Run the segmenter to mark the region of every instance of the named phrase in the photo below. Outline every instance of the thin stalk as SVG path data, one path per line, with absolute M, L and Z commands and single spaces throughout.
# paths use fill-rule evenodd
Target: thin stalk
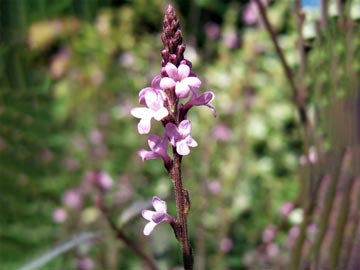
M 350 194 L 352 185 L 353 177 L 345 176 L 347 172 L 345 172 L 342 180 L 344 181 L 342 189 L 339 192 L 341 197 L 341 201 L 336 220 L 337 220 L 335 231 L 333 232 L 334 234 L 332 245 L 330 250 L 329 263 L 331 269 L 336 269 L 340 259 L 341 249 L 342 245 L 345 240 L 344 238 L 346 223 L 348 219 L 350 206 Z
M 298 110 L 299 115 L 301 121 L 304 126 L 308 125 L 308 119 L 307 112 L 305 106 L 305 98 L 304 93 L 300 92 L 297 87 L 294 78 L 293 72 L 286 60 L 283 51 L 280 46 L 278 41 L 274 30 L 268 18 L 266 10 L 264 6 L 260 0 L 255 0 L 266 29 L 270 35 L 270 36 L 275 47 L 276 52 L 279 57 L 284 71 L 287 79 L 291 87 L 293 94 L 293 100 Z
M 109 209 L 106 207 L 101 194 L 101 195 L 98 196 L 97 205 L 101 211 L 107 222 L 117 238 L 123 242 L 124 242 L 126 246 L 130 248 L 148 267 L 148 268 L 152 270 L 156 270 L 159 269 L 153 260 L 146 254 L 143 251 L 135 242 L 126 235 L 122 229 L 118 227 L 114 221 L 112 219 L 109 212 Z
M 326 27 L 328 23 L 328 0 L 321 0 L 321 5 L 320 3 L 321 9 L 321 27 L 323 31 Z
M 311 249 L 310 254 L 312 254 L 312 259 L 313 265 L 312 269 L 318 269 L 319 256 L 325 235 L 328 225 L 332 207 L 333 205 L 339 178 L 340 174 L 347 165 L 349 161 L 349 156 L 350 154 L 347 148 L 341 155 L 340 160 L 336 163 L 337 167 L 333 173 L 332 172 L 331 180 L 329 185 L 324 203 L 324 208 L 321 215 L 318 226 L 319 230 L 317 234 L 313 245 Z M 292 265 L 295 267 L 298 265 L 296 263 L 299 257 L 299 254 L 293 253 L 292 261 Z M 290 268 L 295 269 L 297 268 Z
M 182 156 L 177 153 L 175 146 L 173 149 L 173 155 L 174 159 L 173 161 L 173 165 L 170 171 L 170 176 L 173 181 L 175 192 L 175 196 L 177 208 L 177 219 L 179 226 L 180 232 L 177 233 L 177 236 L 180 243 L 182 252 L 184 268 L 186 270 L 193 270 L 193 257 L 192 250 L 188 234 L 187 221 L 187 215 L 189 211 L 190 207 L 190 203 L 189 196 L 187 190 L 183 189 L 181 166 Z

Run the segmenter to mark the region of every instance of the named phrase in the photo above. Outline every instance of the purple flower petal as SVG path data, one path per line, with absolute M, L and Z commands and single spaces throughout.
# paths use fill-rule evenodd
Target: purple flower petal
M 160 144 L 161 140 L 161 138 L 159 136 L 152 134 L 149 135 L 148 144 L 151 150 L 155 150 L 153 149 L 157 146 L 156 145 Z
M 176 144 L 176 149 L 177 153 L 184 156 L 189 154 L 190 152 L 190 148 L 188 146 L 185 141 L 181 141 Z
M 177 97 L 182 98 L 186 98 L 188 95 L 190 91 L 190 89 L 189 85 L 183 82 L 179 82 L 175 84 L 177 85 L 176 86 L 175 90 Z
M 167 211 L 167 207 L 166 202 L 155 196 L 154 196 L 152 200 L 152 203 L 154 208 L 157 212 L 166 213 Z
M 154 113 L 153 117 L 155 117 L 153 118 L 159 121 L 161 120 L 169 114 L 167 109 L 165 107 L 161 107 L 160 109 L 155 112 Z
M 183 138 L 189 135 L 190 135 L 192 126 L 191 122 L 188 120 L 184 120 L 179 124 L 178 131 L 179 133 Z
M 170 161 L 170 158 L 167 153 L 168 144 L 168 140 L 166 136 L 163 136 L 163 138 L 161 138 L 153 134 L 149 135 L 148 143 L 149 147 L 150 147 L 151 151 L 148 151 L 144 149 L 138 151 L 138 154 L 142 159 L 144 161 L 149 159 L 162 158 L 164 161 L 166 163 Z
M 158 224 L 159 223 L 166 220 L 166 213 L 160 212 L 156 212 L 152 217 L 152 221 Z
M 151 118 L 147 117 L 142 118 L 139 122 L 137 128 L 138 126 L 138 130 L 139 134 L 148 134 L 150 132 L 151 126 Z
M 158 75 L 154 77 L 151 83 L 151 87 L 158 90 L 161 89 L 160 86 L 161 76 L 158 76 Z
M 165 90 L 168 89 L 170 89 L 176 85 L 176 83 L 173 79 L 168 77 L 163 77 L 165 78 L 162 78 L 160 83 L 160 87 Z
M 150 87 L 146 87 L 146 88 L 141 89 L 139 93 L 139 104 L 146 105 L 145 98 L 146 93 L 149 91 L 153 90 L 154 89 Z
M 153 216 L 156 212 L 155 211 L 147 210 L 142 210 L 141 214 L 143 215 L 141 216 L 149 221 L 152 221 Z
M 194 88 L 200 88 L 202 83 L 201 80 L 197 77 L 191 76 L 193 77 L 188 77 L 183 79 L 182 82 Z
M 144 149 L 138 151 L 138 155 L 142 158 L 142 162 L 143 161 L 151 159 L 155 159 L 161 157 L 160 155 L 151 151 L 148 151 Z
M 177 80 L 178 78 L 178 71 L 177 67 L 173 64 L 172 63 L 168 63 L 165 67 L 166 72 L 170 78 L 173 78 L 171 79 Z
M 189 146 L 194 147 L 198 146 L 197 142 L 190 136 L 189 135 L 186 139 L 186 144 Z
M 173 219 L 170 215 L 167 214 L 167 209 L 166 202 L 155 196 L 152 198 L 152 202 L 154 209 L 157 211 L 143 210 L 142 213 L 141 213 L 143 217 L 144 218 L 149 221 L 144 228 L 144 235 L 150 235 L 156 225 L 164 221 L 174 220 Z
M 177 134 L 178 134 L 176 125 L 170 122 L 165 126 L 166 132 L 166 134 L 169 138 L 170 139 L 170 143 L 174 146 L 175 146 L 175 138 Z
M 143 231 L 144 235 L 148 236 L 150 235 L 157 224 L 151 221 L 152 222 L 147 223 L 146 226 L 145 226 Z
M 193 94 L 189 101 L 185 104 L 183 108 L 187 111 L 190 109 L 194 106 L 201 106 L 203 105 L 209 107 L 212 112 L 214 117 L 216 117 L 216 109 L 210 104 L 209 104 L 215 97 L 214 93 L 210 91 L 205 92 L 200 95 L 197 94 L 197 91 L 192 90 Z
M 130 114 L 131 112 L 131 115 L 137 118 L 142 118 L 148 115 L 149 115 L 149 111 L 151 111 L 147 108 L 143 107 L 139 107 L 131 109 Z
M 181 66 L 180 64 L 177 70 L 178 76 L 178 78 L 180 81 L 183 80 L 189 76 L 190 72 L 190 68 L 189 66 L 185 64 L 181 64 Z
M 193 147 L 197 146 L 197 142 L 192 138 L 190 134 L 191 130 L 191 122 L 188 120 L 182 120 L 184 121 L 180 122 L 179 127 L 175 127 L 177 126 L 171 122 L 166 125 L 166 134 L 169 138 L 170 142 L 173 146 L 176 146 L 176 150 L 178 154 L 183 155 L 188 155 L 190 152 L 189 146 Z

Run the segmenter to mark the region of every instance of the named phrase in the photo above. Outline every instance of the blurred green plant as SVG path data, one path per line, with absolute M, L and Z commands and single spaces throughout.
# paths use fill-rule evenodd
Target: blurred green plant
M 333 184 L 326 188 L 328 168 L 324 156 L 334 154 L 333 167 L 338 169 L 342 155 L 340 150 L 357 144 L 357 100 L 359 66 L 358 2 L 353 0 L 353 6 L 344 6 L 344 16 L 307 15 L 303 29 L 306 58 L 302 59 L 296 46 L 299 36 L 294 9 L 287 1 L 272 1 L 267 8 L 267 13 L 289 66 L 296 71 L 301 70 L 301 61 L 306 60 L 306 74 L 295 73 L 296 82 L 307 89 L 306 105 L 313 130 L 309 146 L 305 150 L 291 91 L 270 39 L 257 14 L 255 23 L 246 26 L 245 14 L 249 1 L 176 1 L 184 27 L 183 31 L 188 40 L 186 57 L 193 61 L 195 71 L 206 76 L 205 87 L 216 93 L 215 105 L 218 110 L 217 124 L 213 124 L 206 109 L 191 113 L 189 117 L 197 128 L 193 137 L 207 147 L 195 149 L 184 165 L 185 184 L 192 193 L 191 226 L 197 269 L 259 269 L 264 263 L 274 268 L 288 263 L 292 246 L 292 269 L 317 261 L 322 265 L 326 263 L 326 254 L 340 253 L 331 262 L 331 266 L 355 263 L 352 256 L 341 251 L 343 246 L 350 250 L 354 245 L 356 222 L 349 219 L 356 208 L 347 205 L 358 205 L 358 180 L 337 181 L 336 176 L 346 174 L 356 176 L 356 150 L 350 150 L 350 168 L 333 174 Z M 163 179 L 163 168 L 153 160 L 143 164 L 135 152 L 146 143 L 138 141 L 136 134 L 136 121 L 129 116 L 129 111 L 137 102 L 138 90 L 149 83 L 161 58 L 160 28 L 164 1 L 71 1 L 59 1 L 50 5 L 44 0 L 23 1 L 17 0 L 2 0 L 0 7 L 0 165 L 0 269 L 13 269 L 73 234 L 86 231 L 94 226 L 107 230 L 100 218 L 93 223 L 82 222 L 94 211 L 89 200 L 87 214 L 72 217 L 80 226 L 71 228 L 56 225 L 51 219 L 51 213 L 59 205 L 63 191 L 76 187 L 88 171 L 103 170 L 109 172 L 119 184 L 126 178 L 133 192 L 128 205 L 114 208 L 113 217 L 121 227 L 121 218 L 138 202 L 155 194 L 166 198 L 170 193 L 170 181 Z M 161 269 L 173 269 L 180 263 L 175 240 L 165 237 L 171 233 L 156 232 L 148 246 L 139 235 L 145 222 L 140 218 L 131 220 L 125 231 L 141 243 L 149 254 L 153 253 Z M 108 235 L 90 252 L 96 266 L 115 265 L 122 269 L 139 269 L 142 263 L 124 246 Z M 84 247 L 77 247 L 48 263 L 44 268 L 61 269 L 75 268 L 75 257 Z M 320 185 L 318 197 L 324 210 L 316 213 L 309 205 L 315 201 L 310 189 Z M 307 229 L 312 223 L 319 224 L 320 234 L 310 234 Z M 264 242 L 263 235 L 272 233 L 273 225 L 277 230 L 270 242 Z M 339 216 L 340 210 L 330 210 L 337 197 L 339 208 L 346 216 Z M 336 183 L 344 183 L 345 193 L 339 193 Z M 316 251 L 313 257 L 306 251 L 309 247 Z M 329 230 L 335 226 L 336 234 L 330 235 Z M 210 135 L 200 130 L 212 130 Z M 351 202 L 340 199 L 350 197 Z

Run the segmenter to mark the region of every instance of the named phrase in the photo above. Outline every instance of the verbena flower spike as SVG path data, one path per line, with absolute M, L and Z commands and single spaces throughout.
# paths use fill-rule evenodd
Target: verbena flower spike
M 191 70 L 193 64 L 184 57 L 185 46 L 182 42 L 181 28 L 173 7 L 169 5 L 166 11 L 163 23 L 163 32 L 161 38 L 165 48 L 162 51 L 161 74 L 154 77 L 150 87 L 143 88 L 139 94 L 139 103 L 145 107 L 132 108 L 131 114 L 140 120 L 138 124 L 138 131 L 141 135 L 150 133 L 152 118 L 160 122 L 164 128 L 163 136 L 153 134 L 149 135 L 148 143 L 150 150 L 143 149 L 137 152 L 143 161 L 151 159 L 161 158 L 174 186 L 177 214 L 176 219 L 167 214 L 167 204 L 156 196 L 152 200 L 155 211 L 143 210 L 141 215 L 149 221 L 144 228 L 144 235 L 150 235 L 156 226 L 165 221 L 170 223 L 180 244 L 183 256 L 184 270 L 193 270 L 193 257 L 187 227 L 187 217 L 190 207 L 190 200 L 188 191 L 183 188 L 181 169 L 182 157 L 190 154 L 190 148 L 199 145 L 191 135 L 192 123 L 187 118 L 188 111 L 194 106 L 208 106 L 215 117 L 217 112 L 210 103 L 215 97 L 214 93 L 210 91 L 199 93 L 202 82 Z M 169 145 L 173 154 L 169 157 L 168 150 Z

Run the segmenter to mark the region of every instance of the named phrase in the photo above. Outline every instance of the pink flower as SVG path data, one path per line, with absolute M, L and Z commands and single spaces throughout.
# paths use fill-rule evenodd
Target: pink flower
M 84 258 L 79 258 L 77 262 L 77 269 L 80 270 L 91 270 L 95 268 L 95 264 L 93 260 L 89 257 L 82 257 Z
M 145 95 L 148 90 L 152 90 L 154 89 L 158 91 L 163 92 L 160 86 L 161 77 L 157 75 L 157 76 L 154 77 L 151 83 L 151 87 L 147 87 L 140 90 L 139 95 L 139 104 L 146 105 L 145 99 Z
M 270 224 L 270 225 L 267 226 L 263 232 L 262 236 L 262 240 L 264 243 L 268 243 L 272 242 L 275 238 L 277 231 L 277 229 L 275 225 Z
M 219 24 L 210 21 L 206 23 L 204 29 L 205 27 L 205 32 L 207 36 L 210 40 L 216 40 L 218 38 L 220 33 L 220 29 Z
M 139 156 L 141 157 L 143 161 L 150 159 L 162 158 L 166 164 L 170 159 L 167 153 L 168 144 L 168 140 L 165 135 L 161 138 L 155 135 L 151 134 L 149 136 L 148 142 L 149 148 L 150 146 L 151 151 L 148 151 L 144 149 L 138 151 Z
M 218 180 L 213 180 L 208 183 L 208 188 L 211 194 L 213 195 L 217 195 L 221 192 L 222 188 L 221 182 Z
M 73 209 L 77 209 L 81 207 L 82 205 L 82 196 L 79 190 L 74 189 L 70 189 L 64 193 L 63 200 L 64 203 L 68 208 Z
M 212 112 L 214 117 L 216 117 L 216 109 L 209 103 L 215 98 L 215 94 L 213 92 L 209 91 L 207 91 L 199 95 L 198 96 L 197 89 L 193 89 L 193 94 L 189 101 L 184 105 L 183 109 L 187 111 L 193 107 L 194 106 L 201 106 L 203 105 L 209 107 Z
M 152 203 L 155 210 L 156 211 L 147 210 L 143 210 L 142 213 L 143 218 L 144 218 L 149 221 L 146 225 L 143 232 L 146 236 L 150 235 L 155 227 L 157 225 L 164 221 L 170 221 L 174 218 L 167 214 L 167 207 L 166 202 L 155 196 L 152 199 Z
M 281 206 L 280 211 L 280 213 L 282 217 L 287 218 L 292 211 L 294 210 L 295 206 L 295 204 L 291 202 L 286 202 Z
M 65 209 L 63 208 L 57 208 L 53 211 L 52 216 L 54 221 L 58 223 L 63 223 L 67 218 L 67 213 Z
M 279 251 L 279 247 L 278 245 L 274 243 L 271 243 L 267 245 L 266 250 L 267 255 L 271 258 L 272 258 L 276 257 L 279 253 L 280 249 Z
M 223 238 L 220 242 L 219 247 L 222 252 L 227 253 L 233 248 L 233 241 L 229 238 Z
M 250 25 L 261 23 L 261 19 L 259 15 L 259 12 L 258 7 L 255 1 L 253 0 L 251 0 L 247 5 L 243 13 L 243 19 L 245 23 L 245 24 Z M 261 1 L 264 6 L 267 6 L 269 1 L 267 0 L 263 0 Z
M 159 121 L 168 115 L 168 110 L 164 107 L 165 93 L 162 91 L 153 88 L 148 87 L 140 91 L 139 98 L 139 102 L 142 104 L 144 101 L 148 108 L 140 107 L 131 109 L 131 114 L 135 117 L 141 119 L 138 125 L 138 132 L 141 134 L 145 134 L 149 133 L 151 126 L 151 119 L 153 118 Z
M 188 120 L 183 120 L 179 125 L 178 127 L 174 124 L 170 122 L 166 125 L 165 130 L 166 128 L 166 133 L 170 140 L 170 143 L 174 146 L 176 146 L 176 150 L 178 154 L 183 155 L 187 155 L 191 152 L 189 147 L 197 147 L 197 143 L 190 135 L 192 123 Z
M 99 187 L 103 190 L 108 190 L 112 187 L 113 183 L 113 180 L 109 174 L 105 172 L 99 172 L 97 175 L 97 183 Z
M 198 89 L 201 85 L 201 80 L 194 76 L 189 77 L 190 71 L 190 67 L 185 64 L 180 64 L 178 68 L 172 63 L 168 63 L 165 67 L 165 70 L 169 77 L 165 77 L 161 79 L 160 83 L 160 87 L 165 90 L 175 87 L 175 92 L 178 98 L 185 98 L 188 96 L 191 89 L 194 88 Z
M 213 130 L 212 134 L 214 138 L 220 141 L 225 142 L 230 140 L 231 138 L 231 131 L 227 125 L 221 123 L 217 125 L 216 125 L 214 129 Z

